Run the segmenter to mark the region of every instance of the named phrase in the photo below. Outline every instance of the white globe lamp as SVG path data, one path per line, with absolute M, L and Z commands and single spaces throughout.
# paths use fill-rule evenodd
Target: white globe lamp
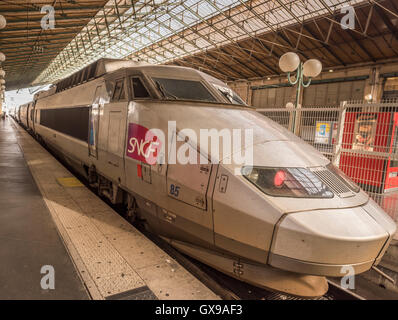
M 295 107 L 293 103 L 292 102 L 288 102 L 286 105 L 286 108 L 289 109 L 293 109 Z
M 286 73 L 289 73 L 295 71 L 298 67 L 300 63 L 300 59 L 298 55 L 296 53 L 292 52 L 288 52 L 281 56 L 279 60 L 279 66 L 282 71 Z
M 316 59 L 308 59 L 303 65 L 303 73 L 305 77 L 309 77 L 312 78 L 316 77 L 321 73 L 322 69 L 322 65 L 320 61 Z
M 0 29 L 1 29 L 5 28 L 7 23 L 6 24 L 6 20 L 4 16 L 2 15 L 0 15 Z

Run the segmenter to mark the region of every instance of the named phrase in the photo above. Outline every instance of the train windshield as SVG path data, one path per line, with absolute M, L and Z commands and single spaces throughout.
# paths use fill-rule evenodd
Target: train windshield
M 190 80 L 177 79 L 161 78 L 152 78 L 155 83 L 157 88 L 161 93 L 165 99 L 182 100 L 204 101 L 207 102 L 218 102 L 215 98 L 210 92 L 200 81 Z
M 228 87 L 219 85 L 220 84 L 212 83 L 213 86 L 230 102 L 228 103 L 239 105 L 245 105 L 246 107 L 246 104 L 233 90 Z

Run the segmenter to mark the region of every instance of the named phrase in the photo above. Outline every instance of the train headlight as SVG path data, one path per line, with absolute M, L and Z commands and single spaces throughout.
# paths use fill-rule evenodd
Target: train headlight
M 286 176 L 285 171 L 281 170 L 277 171 L 274 177 L 274 186 L 278 188 L 284 187 L 283 186 L 285 182 L 286 178 Z
M 258 167 L 242 167 L 242 175 L 262 191 L 267 194 L 272 196 L 285 197 L 312 198 L 333 198 L 334 194 L 327 185 L 323 183 L 320 179 L 309 170 L 305 168 L 280 168 Z

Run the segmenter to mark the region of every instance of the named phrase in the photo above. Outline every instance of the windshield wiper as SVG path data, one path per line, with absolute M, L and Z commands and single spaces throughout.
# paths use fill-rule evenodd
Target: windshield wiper
M 231 103 L 233 102 L 233 100 L 232 102 L 233 98 L 229 93 L 229 92 L 222 90 L 219 89 L 219 90 L 227 100 Z
M 163 86 L 160 82 L 156 81 L 155 82 L 157 86 L 157 87 L 164 97 L 164 98 L 168 99 L 166 98 L 170 97 L 176 100 L 179 98 L 174 95 L 168 92 Z

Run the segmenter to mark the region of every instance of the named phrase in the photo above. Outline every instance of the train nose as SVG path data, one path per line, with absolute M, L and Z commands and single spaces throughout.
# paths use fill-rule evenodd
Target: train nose
M 396 230 L 395 222 L 371 199 L 366 205 L 354 208 L 319 210 L 288 214 L 278 225 L 273 239 L 269 257 L 269 264 L 280 269 L 301 273 L 340 277 L 346 274 L 346 266 L 352 266 L 357 274 L 368 270 L 374 263 L 378 263 L 386 250 Z

